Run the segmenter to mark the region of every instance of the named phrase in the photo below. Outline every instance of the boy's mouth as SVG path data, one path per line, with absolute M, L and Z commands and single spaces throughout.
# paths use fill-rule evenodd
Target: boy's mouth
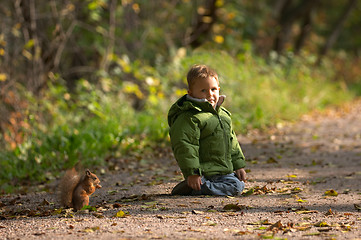
M 207 100 L 213 107 L 216 103 L 214 99 L 209 99 L 211 100 Z

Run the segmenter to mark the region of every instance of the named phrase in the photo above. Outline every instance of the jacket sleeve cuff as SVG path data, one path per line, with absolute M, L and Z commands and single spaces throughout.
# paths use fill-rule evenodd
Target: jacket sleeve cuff
M 193 175 L 197 175 L 202 176 L 202 172 L 200 168 L 189 168 L 187 169 L 182 169 L 182 172 L 185 178 L 187 178 L 189 176 Z
M 234 169 L 232 170 L 238 170 L 236 169 L 244 168 L 246 165 L 245 160 L 241 159 L 240 160 L 233 162 L 233 167 Z

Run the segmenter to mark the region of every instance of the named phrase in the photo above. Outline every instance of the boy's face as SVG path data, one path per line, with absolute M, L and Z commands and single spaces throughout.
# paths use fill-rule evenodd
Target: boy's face
M 208 99 L 206 100 L 212 104 L 213 108 L 215 108 L 219 98 L 219 92 L 220 88 L 217 80 L 213 77 L 210 77 L 206 79 L 198 79 L 189 87 L 188 94 L 193 97 L 199 99 Z

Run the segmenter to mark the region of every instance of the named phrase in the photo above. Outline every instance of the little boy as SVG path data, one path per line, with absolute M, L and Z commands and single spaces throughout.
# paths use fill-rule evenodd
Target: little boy
M 194 65 L 189 71 L 187 75 L 188 89 L 188 93 L 182 97 L 175 103 L 171 107 L 168 114 L 168 122 L 170 129 L 170 136 L 173 153 L 182 172 L 185 179 L 173 188 L 171 195 L 240 195 L 244 188 L 244 182 L 246 178 L 245 165 L 245 159 L 231 124 L 231 114 L 224 107 L 220 107 L 226 97 L 218 95 L 220 89 L 217 73 L 206 65 Z

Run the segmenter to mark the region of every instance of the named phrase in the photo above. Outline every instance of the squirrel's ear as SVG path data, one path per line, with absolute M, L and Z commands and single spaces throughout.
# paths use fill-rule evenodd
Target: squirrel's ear
M 91 175 L 91 173 L 89 169 L 86 170 L 86 175 L 89 176 Z

